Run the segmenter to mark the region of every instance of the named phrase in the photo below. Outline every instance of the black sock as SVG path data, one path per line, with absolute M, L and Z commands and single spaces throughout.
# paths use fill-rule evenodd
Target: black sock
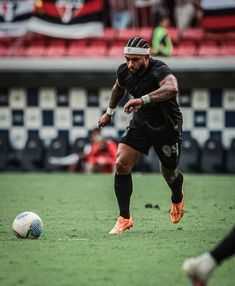
M 171 199 L 173 203 L 180 203 L 182 199 L 183 195 L 182 192 L 183 176 L 179 171 L 176 179 L 171 183 L 169 184 L 168 182 L 168 185 L 170 188 L 172 192 L 172 194 Z
M 217 262 L 219 264 L 224 260 L 233 255 L 234 253 L 235 255 L 235 226 L 232 230 L 219 244 L 210 252 L 211 254 Z
M 130 209 L 129 211 L 130 205 L 130 199 L 132 192 L 132 179 L 131 174 L 125 175 L 121 175 L 115 174 L 115 191 L 119 207 L 120 212 L 120 216 L 124 217 L 125 218 L 129 218 L 130 216 Z

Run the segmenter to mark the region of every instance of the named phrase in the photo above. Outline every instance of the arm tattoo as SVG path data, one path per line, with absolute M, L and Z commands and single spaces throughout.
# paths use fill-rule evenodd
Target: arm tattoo
M 112 91 L 111 96 L 109 102 L 109 107 L 113 108 L 117 108 L 116 107 L 121 99 L 125 94 L 126 91 L 125 88 L 119 85 L 118 81 L 117 80 L 112 89 Z
M 169 75 L 163 79 L 160 83 L 160 88 L 154 91 L 149 93 L 150 102 L 158 102 L 165 101 L 176 95 L 178 92 L 178 86 L 176 78 L 172 75 Z

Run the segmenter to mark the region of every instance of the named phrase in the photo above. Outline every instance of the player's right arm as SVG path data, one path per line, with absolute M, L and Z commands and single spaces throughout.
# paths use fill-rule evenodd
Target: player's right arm
M 116 107 L 123 96 L 125 95 L 126 89 L 119 84 L 118 80 L 117 79 L 114 85 L 113 84 L 111 95 L 106 113 L 102 115 L 102 116 L 98 122 L 98 126 L 100 127 L 104 127 L 106 125 L 110 123 Z

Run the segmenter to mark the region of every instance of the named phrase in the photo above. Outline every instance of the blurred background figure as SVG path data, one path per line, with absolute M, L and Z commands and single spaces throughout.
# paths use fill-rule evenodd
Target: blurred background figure
M 135 20 L 135 26 L 138 27 L 148 27 L 152 26 L 153 22 L 152 23 L 153 16 L 152 18 L 153 9 L 154 5 L 160 0 L 134 0 L 133 3 L 134 1 Z
M 64 157 L 50 157 L 49 161 L 51 165 L 60 166 L 68 166 L 68 169 L 73 172 L 77 171 L 88 172 L 97 172 L 112 173 L 113 171 L 116 159 L 116 155 L 117 145 L 115 141 L 111 139 L 104 139 L 99 128 L 96 128 L 91 131 L 91 138 L 89 143 L 84 146 L 84 152 L 77 154 L 74 153 Z
M 212 273 L 222 262 L 230 257 L 235 254 L 235 225 L 230 233 L 211 251 L 203 254 L 197 257 L 190 258 L 185 260 L 183 264 L 183 269 L 190 279 L 191 279 L 194 286 L 206 286 L 210 277 Z
M 131 26 L 133 22 L 132 5 L 132 1 L 130 0 L 109 0 L 110 16 L 111 24 L 112 28 L 117 29 L 123 29 Z
M 171 39 L 168 34 L 168 28 L 170 24 L 169 16 L 165 15 L 160 15 L 156 17 L 156 25 L 153 31 L 152 40 L 152 47 L 151 51 L 153 56 L 168 56 L 172 55 L 173 47 Z
M 174 11 L 174 13 L 176 25 L 179 30 L 180 36 L 182 37 L 184 33 L 192 24 L 194 20 L 198 23 L 199 23 L 202 15 L 201 6 L 201 0 L 176 0 Z
M 100 172 L 111 173 L 113 172 L 116 159 L 117 143 L 113 140 L 108 140 L 104 139 L 99 128 L 95 128 L 92 132 L 91 137 L 92 137 L 91 142 L 90 149 L 87 155 L 86 162 L 86 172 Z

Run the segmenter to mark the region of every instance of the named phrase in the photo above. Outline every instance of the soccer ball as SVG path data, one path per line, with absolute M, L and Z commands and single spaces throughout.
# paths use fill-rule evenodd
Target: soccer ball
M 28 211 L 21 213 L 17 215 L 13 222 L 12 227 L 14 234 L 19 238 L 24 238 L 35 239 L 39 238 L 42 233 L 43 229 L 43 223 L 41 219 L 36 213 Z

